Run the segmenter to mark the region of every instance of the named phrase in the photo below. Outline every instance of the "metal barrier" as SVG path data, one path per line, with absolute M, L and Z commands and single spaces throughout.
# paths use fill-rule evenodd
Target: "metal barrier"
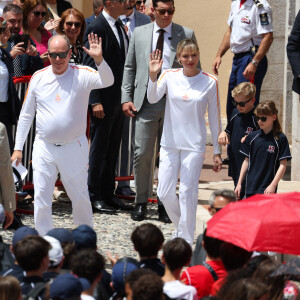
M 28 173 L 23 183 L 23 191 L 34 190 L 32 171 L 32 166 L 31 162 L 32 158 L 32 152 L 35 135 L 35 118 L 31 127 L 23 148 L 23 157 L 22 162 L 24 166 L 28 169 Z M 20 100 L 23 102 L 25 95 L 26 91 L 28 87 L 31 76 L 22 76 L 20 77 L 14 77 L 14 83 Z M 127 181 L 134 180 L 134 176 L 130 175 L 130 169 L 131 147 L 131 143 L 129 142 L 128 151 L 128 159 L 127 176 L 120 176 L 120 166 L 118 169 L 117 175 L 115 179 L 117 181 Z M 90 132 L 90 117 L 87 111 L 87 125 L 86 134 L 89 139 Z M 117 197 L 127 200 L 133 200 L 136 198 L 133 196 L 129 196 L 117 195 Z M 129 141 L 132 139 L 132 120 L 130 120 Z M 32 211 L 18 209 L 18 213 L 32 214 Z M 148 202 L 152 203 L 157 202 L 157 200 L 149 197 Z M 55 186 L 62 186 L 61 180 L 57 180 Z M 16 126 L 14 126 L 13 131 L 14 134 L 13 137 L 15 139 L 16 130 Z M 119 156 L 118 167 L 120 164 L 121 156 Z M 151 182 L 151 188 L 153 183 Z

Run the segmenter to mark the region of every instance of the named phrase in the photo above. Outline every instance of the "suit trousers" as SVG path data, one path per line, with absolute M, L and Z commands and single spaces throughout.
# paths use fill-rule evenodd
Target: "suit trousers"
M 194 238 L 194 233 L 196 225 L 196 215 L 198 199 L 198 189 L 199 179 L 203 164 L 205 153 L 186 150 L 182 150 L 160 146 L 160 164 L 158 180 L 158 188 L 157 193 L 166 210 L 167 213 L 176 229 L 174 237 L 179 237 L 184 239 L 192 246 Z M 180 172 L 179 200 L 176 193 L 176 188 L 179 174 Z
M 35 226 L 41 236 L 44 235 L 53 228 L 52 213 L 52 197 L 55 183 L 59 171 L 62 182 L 72 202 L 73 216 L 75 226 L 85 224 L 93 227 L 93 214 L 88 192 L 87 180 L 88 160 L 88 156 L 89 148 L 87 139 L 85 135 L 82 136 L 70 143 L 58 146 L 48 142 L 37 135 L 33 147 L 33 158 L 32 162 L 33 166 L 34 192 L 34 216 Z
M 162 132 L 165 107 L 165 98 L 154 104 L 150 104 L 146 98 L 141 109 L 136 116 L 135 139 L 135 144 L 134 161 L 133 165 L 134 169 L 135 184 L 136 190 L 136 204 L 147 203 L 148 197 L 153 188 L 151 184 L 153 175 L 153 158 L 156 138 L 159 145 Z
M 104 107 L 105 118 L 101 119 L 96 118 L 91 115 L 91 129 L 90 133 L 91 143 L 89 161 L 89 170 L 88 183 L 90 198 L 92 202 L 100 200 L 106 202 L 107 206 L 114 195 L 115 185 L 116 165 L 119 151 L 122 132 L 122 125 L 124 116 L 122 110 L 121 103 L 107 109 Z

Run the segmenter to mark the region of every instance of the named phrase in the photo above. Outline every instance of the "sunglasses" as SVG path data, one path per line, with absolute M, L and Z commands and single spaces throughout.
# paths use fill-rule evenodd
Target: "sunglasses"
M 81 27 L 81 23 L 79 22 L 66 22 L 66 24 L 65 22 L 66 26 L 72 28 L 74 24 L 74 27 L 78 29 L 79 28 Z
M 175 11 L 175 8 L 169 9 L 168 10 L 164 9 L 156 9 L 155 7 L 156 12 L 157 10 L 160 15 L 165 15 L 167 13 L 169 15 L 173 15 Z
M 65 51 L 67 52 L 60 52 L 58 53 L 54 52 L 50 52 L 48 53 L 50 57 L 50 58 L 55 59 L 58 57 L 61 59 L 66 58 L 69 52 L 69 50 Z
M 35 17 L 40 17 L 40 16 L 44 18 L 46 16 L 46 12 L 34 11 L 33 14 Z
M 211 206 L 211 208 L 216 210 L 217 213 L 219 211 L 223 208 L 219 208 L 212 206 Z
M 252 98 L 244 102 L 240 102 L 232 101 L 232 102 L 235 107 L 239 106 L 242 107 L 246 107 L 244 106 L 254 98 Z
M 266 116 L 260 116 L 262 117 L 257 116 L 255 117 L 257 122 L 260 120 L 263 122 L 267 122 L 266 121 L 268 117 Z
M 143 2 L 144 5 L 146 2 L 146 0 L 142 0 L 144 1 L 136 1 L 136 3 L 135 4 L 140 6 Z

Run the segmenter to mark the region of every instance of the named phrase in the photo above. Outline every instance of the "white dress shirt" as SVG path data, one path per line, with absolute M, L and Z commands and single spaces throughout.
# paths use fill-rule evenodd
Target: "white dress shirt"
M 166 27 L 165 28 L 161 28 L 154 22 L 153 36 L 152 41 L 152 50 L 153 52 L 156 48 L 158 38 L 160 33 L 159 32 L 160 29 L 164 29 L 165 30 L 164 37 L 163 56 L 163 60 L 162 71 L 166 70 L 167 69 L 172 68 L 172 66 L 170 66 L 170 52 L 171 42 L 172 26 L 172 22 Z
M 111 28 L 114 33 L 117 40 L 120 46 L 120 39 L 118 33 L 117 28 L 115 24 L 115 23 L 117 20 L 112 17 L 111 17 L 104 9 L 102 13 L 105 18 L 109 24 Z M 127 39 L 123 30 L 121 30 L 122 32 L 124 42 L 125 52 L 125 58 L 128 50 L 128 44 Z
M 136 25 L 135 26 L 134 10 L 131 15 L 127 16 L 125 15 L 121 15 L 120 18 L 121 19 L 123 24 L 126 26 L 127 26 L 128 30 L 127 34 L 129 39 L 130 39 L 132 35 Z M 126 18 L 130 19 L 125 23 L 124 24 L 124 19 Z
M 7 68 L 4 62 L 0 59 L 0 102 L 7 102 L 8 98 L 8 89 L 9 77 L 9 73 Z M 0 53 L 0 57 L 2 55 L 1 51 Z

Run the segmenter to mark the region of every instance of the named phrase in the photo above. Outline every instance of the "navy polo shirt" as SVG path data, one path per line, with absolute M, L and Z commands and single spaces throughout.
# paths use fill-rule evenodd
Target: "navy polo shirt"
M 232 113 L 230 120 L 226 127 L 225 132 L 230 135 L 230 143 L 228 146 L 228 153 L 230 164 L 229 163 L 228 175 L 232 177 L 234 181 L 234 185 L 236 186 L 238 181 L 242 164 L 244 160 L 244 155 L 239 152 L 241 145 L 241 139 L 250 133 L 255 131 L 259 129 L 259 127 L 255 119 L 254 109 L 246 114 L 240 112 L 236 107 Z
M 270 184 L 274 178 L 280 164 L 280 161 L 284 159 L 290 160 L 291 156 L 288 141 L 286 137 L 283 133 L 279 133 L 278 139 L 274 137 L 273 132 L 266 134 L 261 129 L 248 135 L 241 147 L 240 153 L 249 158 L 249 164 L 246 179 L 246 196 L 256 194 L 263 194 L 265 190 Z

